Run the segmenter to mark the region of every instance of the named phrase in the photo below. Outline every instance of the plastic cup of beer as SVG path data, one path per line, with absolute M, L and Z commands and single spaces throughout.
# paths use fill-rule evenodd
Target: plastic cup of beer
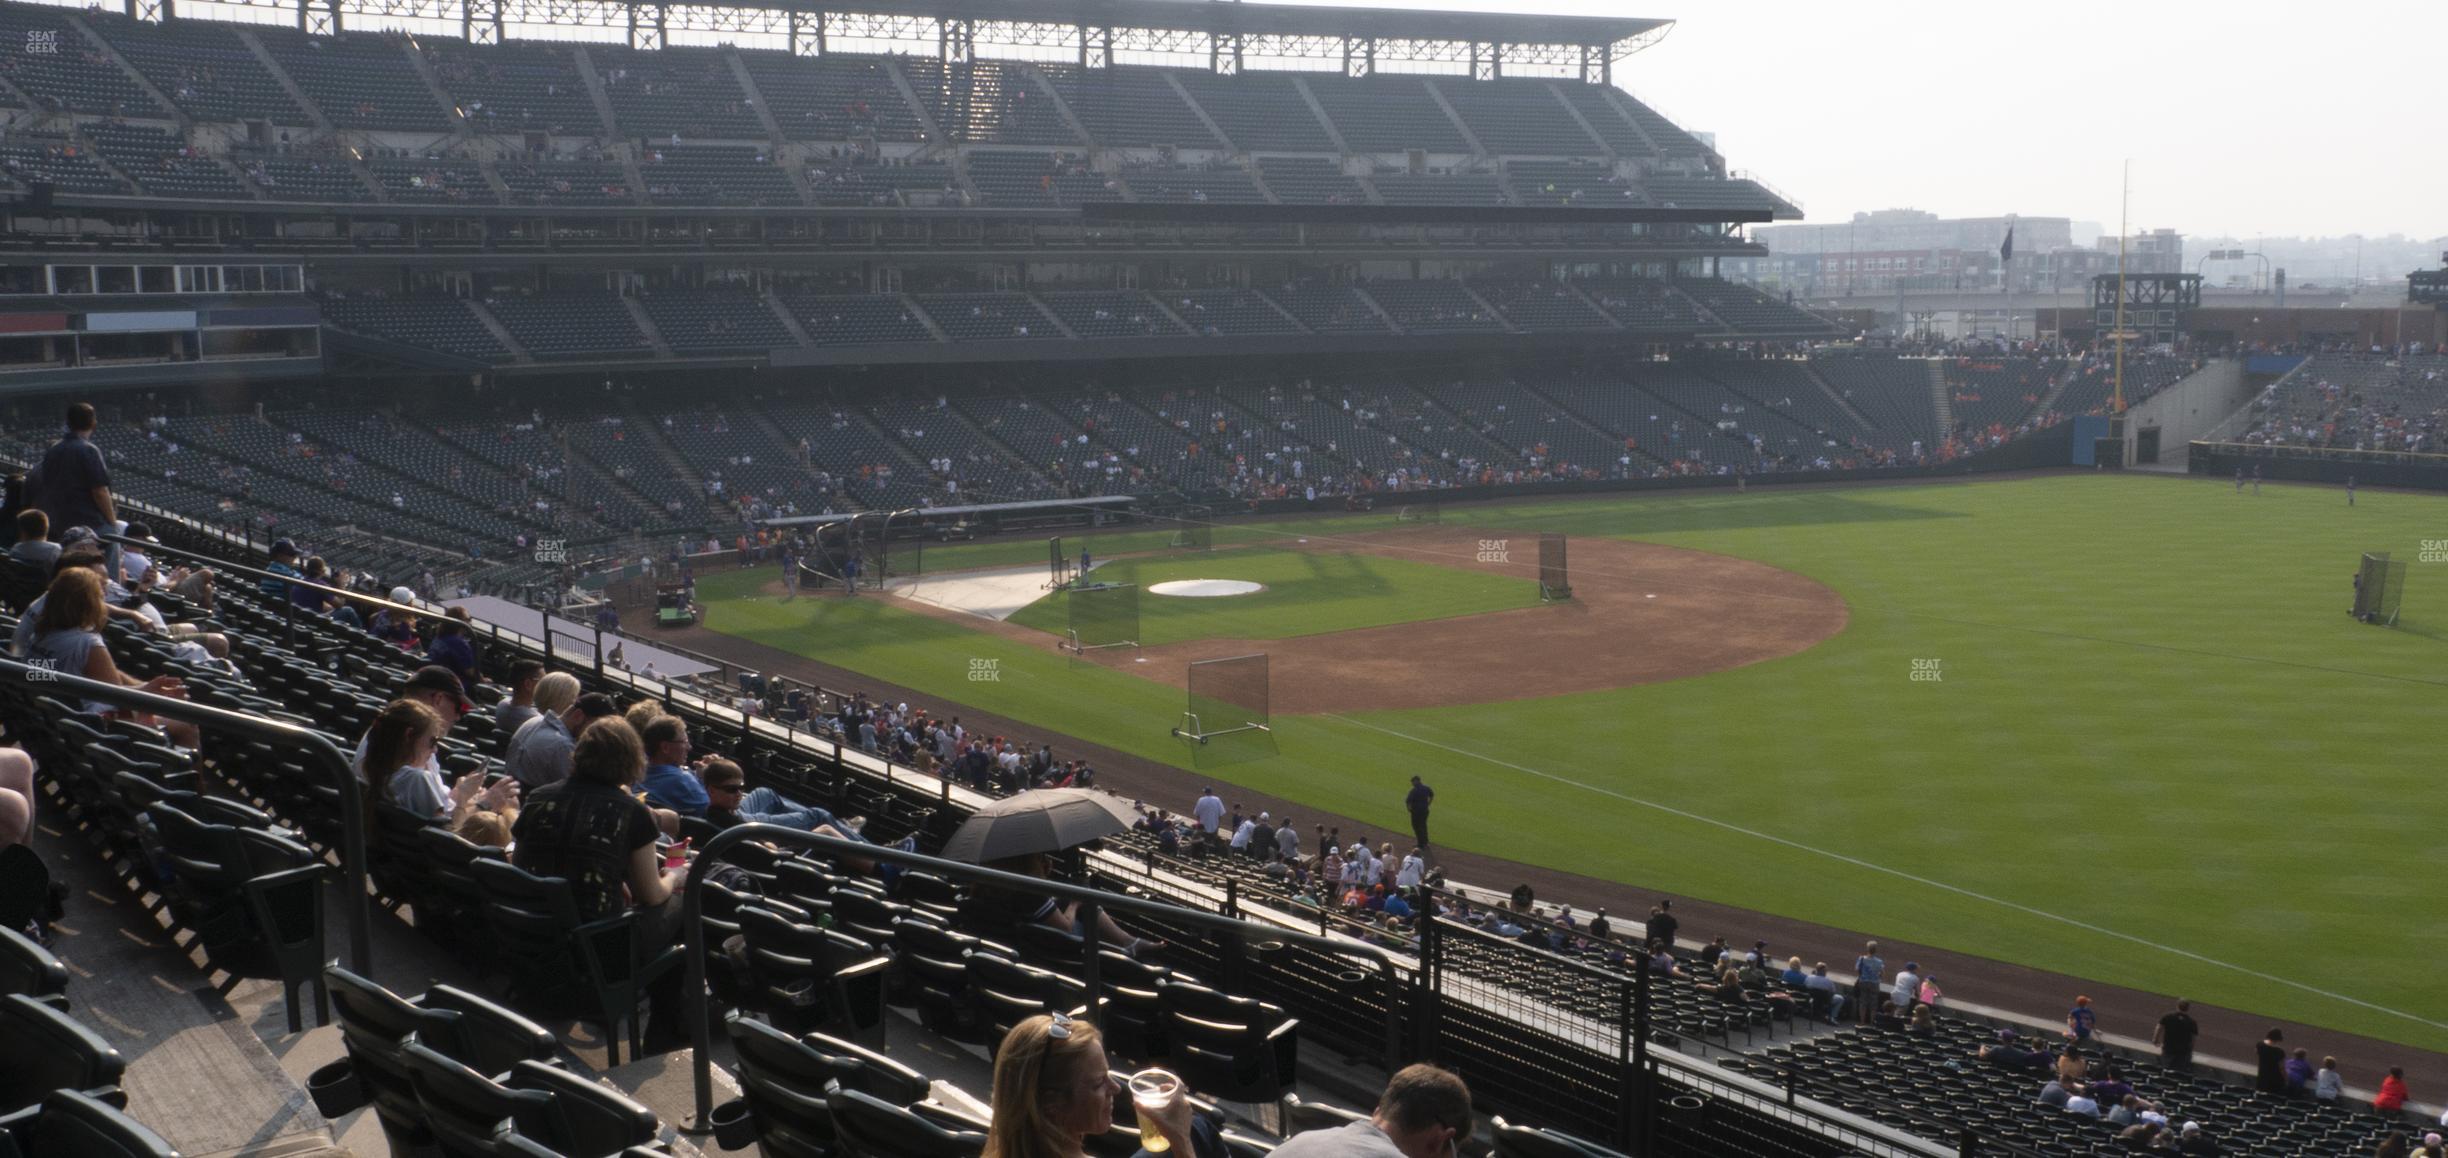
M 1138 1072 L 1130 1078 L 1128 1085 L 1139 1124 L 1142 1148 L 1152 1153 L 1160 1153 L 1169 1149 L 1170 1143 L 1156 1123 L 1180 1094 L 1183 1085 L 1177 1076 L 1164 1069 L 1153 1068 Z

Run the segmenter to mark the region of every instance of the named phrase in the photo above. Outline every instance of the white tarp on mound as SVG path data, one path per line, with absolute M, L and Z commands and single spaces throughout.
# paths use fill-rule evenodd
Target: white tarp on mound
M 449 601 L 449 605 L 466 607 L 471 617 L 539 640 L 544 638 L 546 614 L 536 609 L 495 597 L 478 595 Z M 651 664 L 659 675 L 672 678 L 715 671 L 713 667 L 634 639 L 621 639 L 624 660 L 631 671 L 641 671 Z M 557 615 L 551 617 L 552 648 L 556 656 L 573 663 L 591 666 L 595 662 L 594 647 L 595 633 L 592 623 L 583 623 Z M 614 640 L 606 639 L 605 648 L 608 653 Z
M 956 572 L 893 581 L 886 589 L 891 596 L 1001 621 L 1048 595 L 1046 566 L 1040 565 L 1021 568 Z M 1091 569 L 1105 565 L 1098 560 Z
M 1240 580 L 1199 578 L 1156 583 L 1147 588 L 1152 595 L 1199 598 L 1224 597 L 1255 593 L 1264 590 L 1262 584 Z

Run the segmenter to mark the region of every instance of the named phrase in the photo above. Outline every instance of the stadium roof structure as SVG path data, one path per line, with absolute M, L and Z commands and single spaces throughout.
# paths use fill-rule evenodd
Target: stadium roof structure
M 656 3 L 646 0 L 223 0 L 233 6 L 292 11 L 301 30 L 329 33 L 348 25 L 391 27 L 403 20 L 426 26 L 457 26 L 470 41 L 498 42 L 519 26 L 623 27 L 632 48 L 659 48 L 675 33 L 786 35 L 792 51 L 810 55 L 830 51 L 829 42 L 930 44 L 947 60 L 966 59 L 979 45 L 1071 53 L 1087 68 L 1122 62 L 1118 54 L 1205 57 L 1218 72 L 1238 72 L 1246 59 L 1317 62 L 1320 71 L 1337 61 L 1345 75 L 1368 75 L 1383 65 L 1424 65 L 1490 79 L 1518 66 L 1575 70 L 1585 82 L 1610 82 L 1612 64 L 1663 38 L 1674 22 L 1666 19 L 1177 0 L 730 0 L 724 3 Z M 159 18 L 175 0 L 121 0 L 130 17 Z

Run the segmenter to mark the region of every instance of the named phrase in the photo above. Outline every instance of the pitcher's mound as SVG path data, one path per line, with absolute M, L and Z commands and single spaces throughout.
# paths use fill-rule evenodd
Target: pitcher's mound
M 1263 591 L 1263 585 L 1249 581 L 1214 579 L 1192 579 L 1161 582 L 1151 585 L 1147 589 L 1151 594 L 1182 597 L 1222 597 L 1248 594 Z

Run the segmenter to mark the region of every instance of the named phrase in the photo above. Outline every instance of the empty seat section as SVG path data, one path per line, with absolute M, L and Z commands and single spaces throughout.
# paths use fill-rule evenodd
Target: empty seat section
M 249 195 L 226 165 L 191 149 L 173 132 L 133 125 L 95 123 L 84 126 L 83 132 L 105 159 L 133 179 L 144 192 L 157 196 L 189 198 L 251 199 Z
M 268 120 L 280 125 L 303 126 L 311 122 L 230 25 L 207 21 L 185 20 L 157 24 L 88 11 L 84 19 L 134 68 L 193 119 L 226 122 Z
M 1598 143 L 1583 129 L 1546 80 L 1506 79 L 1471 81 L 1455 78 L 1440 78 L 1433 82 L 1486 150 L 1498 154 L 1521 155 L 1596 156 L 1601 151 Z
M 658 144 L 677 134 L 682 139 L 760 140 L 768 136 L 724 54 L 717 49 L 668 47 L 650 52 L 597 44 L 586 48 L 620 131 L 626 137 L 648 137 Z
M 809 141 L 851 141 L 870 138 L 890 142 L 919 142 L 926 139 L 923 127 L 892 77 L 890 60 L 880 56 L 834 53 L 805 58 L 772 51 L 741 50 L 740 56 L 786 138 Z
M 789 291 L 780 296 L 815 345 L 824 346 L 936 341 L 934 337 L 898 295 L 832 295 Z
M 1367 196 L 1359 182 L 1344 173 L 1337 162 L 1321 158 L 1267 156 L 1256 159 L 1259 174 L 1279 201 L 1289 204 L 1361 204 L 1367 202 Z
M 1061 338 L 1061 332 L 1025 294 L 1004 292 L 948 293 L 915 295 L 917 302 L 950 339 L 957 341 Z
M 1109 147 L 1137 147 L 1172 146 L 1191 149 L 1221 148 L 1223 144 L 1211 133 L 1158 68 L 1121 65 L 1086 70 L 1073 65 L 1039 64 L 1037 68 L 1049 80 L 1095 141 Z
M 1480 304 L 1460 282 L 1421 279 L 1417 281 L 1383 281 L 1370 283 L 1365 289 L 1400 327 L 1410 333 L 1502 332 L 1504 325 L 1488 308 Z
M 1246 170 L 1228 161 L 1201 165 L 1175 164 L 1146 164 L 1126 166 L 1122 171 L 1123 179 L 1141 201 L 1238 204 L 1263 203 L 1265 199 Z
M 568 45 L 516 40 L 483 48 L 452 37 L 433 37 L 418 41 L 436 77 L 477 132 L 504 133 L 523 130 L 591 137 L 606 133 Z
M 271 25 L 251 30 L 301 90 L 334 125 L 345 128 L 409 132 L 449 132 L 453 121 L 412 63 L 405 39 L 394 33 L 351 33 L 335 36 L 311 35 Z
M 1012 61 L 982 60 L 945 65 L 937 61 L 905 58 L 897 62 L 939 127 L 958 142 L 1028 145 L 1076 146 L 1083 144 L 1045 94 L 1027 74 L 1025 65 Z
M 798 205 L 802 201 L 787 175 L 760 146 L 656 146 L 640 160 L 639 169 L 651 201 L 658 204 L 707 205 Z
M 1393 173 L 1373 174 L 1370 179 L 1385 203 L 1391 205 L 1428 205 L 1483 206 L 1502 205 L 1508 203 L 1499 178 L 1493 173 Z
M 467 307 L 465 302 L 454 298 L 436 296 L 395 298 L 350 297 L 326 299 L 321 306 L 326 323 L 347 330 L 389 340 L 489 360 L 507 359 L 508 353 Z
M 1288 73 L 1248 70 L 1229 77 L 1200 70 L 1176 70 L 1174 76 L 1239 151 L 1334 152 L 1337 148 Z
M 1217 289 L 1157 291 L 1157 295 L 1194 331 L 1209 336 L 1300 332 L 1300 325 L 1253 290 Z
M 1384 320 L 1349 286 L 1302 285 L 1268 289 L 1265 294 L 1310 329 L 1322 333 L 1384 333 L 1389 329 Z
M 1315 75 L 1303 79 L 1352 151 L 1372 153 L 1399 153 L 1418 148 L 1433 153 L 1470 153 L 1468 143 L 1427 90 L 1422 77 L 1396 75 L 1355 78 Z
M 502 161 L 497 164 L 496 173 L 510 193 L 511 204 L 580 206 L 631 205 L 638 201 L 627 171 L 617 161 L 576 159 L 537 159 L 526 161 Z
M 428 157 L 379 157 L 366 161 L 368 171 L 372 173 L 388 201 L 406 203 L 496 204 L 499 200 L 476 161 Z
M 751 291 L 720 289 L 663 289 L 642 294 L 639 300 L 666 344 L 678 354 L 764 351 L 797 344 L 766 304 L 762 295 Z
M 1050 207 L 1069 206 L 1094 201 L 1117 201 L 1123 199 L 1104 176 L 1091 170 L 1085 160 L 1073 155 L 1011 150 L 981 150 L 970 153 L 967 162 L 970 179 L 987 205 L 1020 207 L 1037 206 Z
M 1609 321 L 1570 288 L 1557 282 L 1537 280 L 1474 281 L 1473 288 L 1516 328 L 1526 331 L 1568 331 L 1613 329 Z
M 0 75 L 45 109 L 142 118 L 167 118 L 170 114 L 148 95 L 136 79 L 108 58 L 69 22 L 66 9 L 20 4 L 0 5 L 0 41 L 10 49 L 0 55 Z
M 610 294 L 557 292 L 527 296 L 490 298 L 484 304 L 522 347 L 538 359 L 647 353 L 651 349 L 620 300 Z
M 1041 303 L 1055 314 L 1073 333 L 1082 338 L 1181 336 L 1186 332 L 1172 321 L 1146 295 L 1136 291 L 1112 290 L 1087 290 L 1083 291 L 1044 291 L 1037 295 Z

